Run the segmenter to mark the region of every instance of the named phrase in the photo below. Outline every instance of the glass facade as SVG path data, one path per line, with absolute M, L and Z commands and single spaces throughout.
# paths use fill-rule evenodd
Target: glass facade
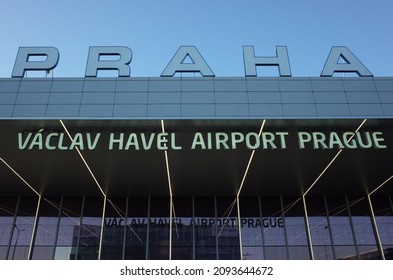
M 392 198 L 388 196 L 370 196 L 370 204 L 367 197 L 325 196 L 311 196 L 305 198 L 297 197 L 175 197 L 172 201 L 167 197 L 124 197 L 120 198 L 80 197 L 6 197 L 0 198 L 0 259 L 35 259 L 39 260 L 54 259 L 106 259 L 110 260 L 129 259 L 203 259 L 237 260 L 242 259 L 279 260 L 294 259 L 306 260 L 311 259 L 393 259 L 393 215 Z

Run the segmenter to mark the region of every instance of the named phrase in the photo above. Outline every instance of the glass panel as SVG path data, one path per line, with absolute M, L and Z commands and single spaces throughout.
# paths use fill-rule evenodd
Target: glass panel
M 273 260 L 282 260 L 286 259 L 287 253 L 287 247 L 285 246 L 266 246 L 265 251 L 266 259 Z
M 305 260 L 310 259 L 306 229 L 305 223 L 304 208 L 303 203 L 301 198 L 296 198 L 285 197 L 283 200 L 284 210 L 285 220 L 284 218 L 287 235 L 289 254 L 289 259 L 296 259 Z
M 331 229 L 334 245 L 335 254 L 337 259 L 350 259 L 357 258 L 356 251 L 354 244 L 353 234 L 350 221 L 349 216 L 348 210 L 346 204 L 345 197 L 327 197 L 327 204 L 329 213 Z
M 175 213 L 172 228 L 172 259 L 185 260 L 189 260 L 193 259 L 193 225 L 194 221 L 192 215 L 192 198 L 174 198 L 173 201 Z
M 80 226 L 80 219 L 82 203 L 82 198 L 72 197 L 64 197 L 62 204 L 59 229 L 56 245 L 55 254 L 55 259 L 66 260 L 75 259 L 77 251 L 77 245 Z
M 379 234 L 382 245 L 384 251 L 385 259 L 389 260 L 393 260 L 393 214 L 391 201 L 390 201 L 388 196 L 376 196 L 378 197 L 371 196 L 374 212 Z
M 306 200 L 308 215 L 311 236 L 312 242 L 313 247 L 314 259 L 321 260 L 334 259 L 334 254 L 329 231 L 328 220 L 326 215 L 325 204 L 323 197 L 307 197 Z
M 127 227 L 126 232 L 126 238 L 125 259 L 131 259 L 142 260 L 146 259 L 146 244 L 147 238 L 148 220 L 147 216 L 148 212 L 148 198 L 129 198 L 128 207 Z
M 57 232 L 59 216 L 60 206 L 60 198 L 42 198 L 41 200 L 37 225 L 33 249 L 32 259 L 41 260 L 50 260 L 54 258 L 55 241 L 57 237 Z
M 366 198 L 364 197 L 359 198 L 353 197 L 349 199 L 349 203 L 352 219 L 355 234 L 359 252 L 360 259 L 382 259 L 376 245 L 376 241 L 375 234 L 371 221 L 369 206 Z
M 100 197 L 96 198 L 86 198 L 84 205 L 82 223 L 80 230 L 80 235 L 78 251 L 77 259 L 86 260 L 98 260 L 98 255 L 100 239 L 102 219 L 102 215 L 104 198 Z
M 170 217 L 169 219 L 170 202 L 169 198 L 151 198 L 150 210 L 149 231 L 149 242 L 148 259 L 155 260 L 165 259 L 169 259 L 169 229 Z
M 216 259 L 216 242 L 217 230 L 215 222 L 215 213 L 214 198 L 195 198 L 195 258 L 201 260 Z
M 104 230 L 101 258 L 99 259 L 106 260 L 121 260 L 123 255 L 123 245 L 126 222 L 126 215 L 125 211 L 126 207 L 126 198 L 108 198 L 107 200 L 105 213 Z
M 265 259 L 272 260 L 283 260 L 288 259 L 287 252 L 285 236 L 284 221 L 282 214 L 280 198 L 278 197 L 266 197 L 261 199 L 262 218 L 263 236 L 265 247 Z
M 219 255 L 219 260 L 234 260 L 241 259 L 240 254 L 239 233 L 238 222 L 237 207 L 235 198 L 217 198 L 217 219 L 216 219 Z
M 253 198 L 240 198 L 241 229 L 243 252 L 243 259 L 247 259 L 260 260 L 264 259 L 263 255 L 262 240 L 262 233 L 263 227 L 262 220 L 260 216 L 258 197 Z
M 19 204 L 18 215 L 16 221 L 12 238 L 10 251 L 8 259 L 13 259 L 24 260 L 28 259 L 28 253 L 33 231 L 33 226 L 37 207 L 38 199 L 37 197 L 22 197 Z
M 0 260 L 7 259 L 7 251 L 10 240 L 11 235 L 11 231 L 13 224 L 16 209 L 17 201 L 17 197 L 2 197 L 0 200 Z

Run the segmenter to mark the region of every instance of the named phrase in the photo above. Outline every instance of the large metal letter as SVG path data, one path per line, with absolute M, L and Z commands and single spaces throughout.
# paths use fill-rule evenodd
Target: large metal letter
M 355 56 L 347 47 L 343 46 L 333 46 L 326 61 L 323 69 L 320 76 L 323 77 L 333 77 L 334 72 L 341 73 L 357 73 L 361 77 L 373 77 L 373 75 Z M 341 57 L 346 63 L 338 63 Z
M 53 69 L 56 67 L 59 60 L 59 53 L 57 49 L 53 47 L 20 47 L 18 51 L 13 70 L 12 74 L 12 78 L 22 78 L 27 70 L 36 71 L 44 71 L 42 70 L 48 71 Z M 38 57 L 46 57 L 45 61 L 29 61 L 30 58 L 35 56 Z
M 243 51 L 245 71 L 245 77 L 256 77 L 257 75 L 256 66 L 278 66 L 279 72 L 280 77 L 291 77 L 291 72 L 288 55 L 287 48 L 286 46 L 276 46 L 276 57 L 255 57 L 254 50 L 254 46 L 243 46 Z
M 173 77 L 176 72 L 190 73 L 194 73 L 199 72 L 204 77 L 214 77 L 215 75 L 203 58 L 195 46 L 180 46 L 178 50 L 173 57 L 162 73 L 160 77 Z M 193 63 L 183 63 L 188 57 Z
M 90 47 L 88 57 L 85 75 L 85 77 L 97 77 L 97 70 L 118 70 L 118 77 L 130 77 L 130 69 L 129 65 L 132 59 L 132 51 L 128 47 L 124 47 L 118 46 L 117 47 L 111 46 L 105 46 L 101 47 Z M 115 60 L 101 60 L 101 56 L 119 56 L 119 59 Z

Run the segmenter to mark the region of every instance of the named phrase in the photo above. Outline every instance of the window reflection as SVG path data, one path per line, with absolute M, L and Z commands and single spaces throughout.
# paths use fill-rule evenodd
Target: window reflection
M 60 208 L 60 198 L 42 198 L 40 204 L 38 220 L 33 248 L 32 259 L 43 260 L 49 260 L 54 258 L 54 247 L 57 235 L 58 227 L 58 219 Z
M 261 260 L 264 259 L 263 252 L 263 245 L 262 234 L 266 220 L 262 220 L 260 216 L 259 201 L 257 197 L 253 198 L 241 198 L 240 201 L 241 226 L 242 242 L 242 247 L 243 259 Z
M 329 216 L 331 228 L 332 235 L 336 257 L 338 259 L 342 259 L 353 258 L 353 256 L 356 256 L 356 251 L 351 224 L 347 207 L 345 197 L 327 197 L 327 204 L 329 212 Z
M 104 229 L 102 246 L 101 259 L 110 260 L 121 260 L 123 257 L 123 249 L 124 237 L 126 225 L 126 215 L 125 211 L 126 205 L 126 198 L 108 198 L 107 200 L 105 212 Z
M 263 223 L 263 235 L 265 247 L 265 259 L 272 260 L 284 260 L 288 258 L 287 248 L 286 243 L 285 235 L 284 220 L 282 214 L 281 202 L 279 197 L 272 197 L 270 198 L 261 198 L 262 219 Z
M 124 259 L 137 260 L 143 260 L 147 258 L 146 253 L 148 226 L 148 198 L 129 198 L 128 205 L 127 225 L 126 230 L 125 257 Z
M 218 252 L 220 260 L 233 260 L 240 259 L 239 236 L 238 219 L 236 202 L 236 198 L 216 198 L 217 208 L 217 218 L 215 222 L 217 227 Z
M 358 198 L 356 197 L 349 197 L 348 202 L 351 213 L 354 231 L 358 250 L 359 258 L 362 259 L 382 259 L 377 248 L 375 235 L 374 230 L 372 226 L 369 208 L 368 204 L 365 197 Z
M 303 202 L 301 198 L 296 198 L 284 197 L 283 200 L 284 219 L 288 245 L 289 259 L 294 259 L 305 260 L 310 259 L 307 237 L 305 221 L 305 216 Z
M 22 197 L 20 200 L 19 207 L 13 233 L 8 259 L 17 260 L 24 260 L 28 259 L 29 247 L 31 240 L 33 232 L 33 226 L 35 218 L 35 214 L 37 207 L 38 201 L 38 197 Z
M 193 202 L 191 198 L 174 198 L 173 201 L 174 209 L 174 213 L 172 229 L 172 259 L 187 260 L 193 259 L 193 238 L 194 240 L 193 229 L 195 224 L 193 219 L 192 210 Z
M 385 259 L 389 260 L 393 260 L 393 209 L 392 204 L 391 197 L 387 196 L 375 196 L 377 197 L 372 196 L 371 198 L 373 206 L 376 221 L 380 238 L 384 252 Z
M 170 218 L 170 202 L 169 198 L 151 198 L 150 209 L 149 230 L 149 239 L 148 254 L 148 258 L 154 260 L 169 260 L 169 240 Z
M 82 202 L 82 198 L 74 197 L 64 197 L 62 203 L 58 234 L 56 243 L 55 252 L 55 259 L 67 260 L 70 259 L 75 259 L 76 255 L 77 249 L 78 238 L 81 219 Z
M 17 202 L 17 198 L 5 197 L 0 199 L 0 260 L 7 259 L 7 253 L 9 252 L 8 247 L 10 244 L 10 239 L 13 225 Z
M 169 198 L 112 198 L 106 202 L 105 220 L 102 220 L 103 198 L 60 197 L 50 198 L 42 196 L 33 240 L 33 228 L 38 199 L 34 197 L 21 197 L 19 204 L 17 197 L 0 199 L 0 258 L 8 259 L 98 259 L 102 222 L 104 225 L 101 255 L 101 259 L 169 259 L 169 241 L 170 231 Z M 294 197 L 240 197 L 240 220 L 238 220 L 236 198 L 181 198 L 173 199 L 174 206 L 172 223 L 172 259 L 309 259 L 308 241 L 302 199 Z M 308 220 L 315 259 L 378 259 L 382 258 L 377 246 L 375 229 L 372 223 L 371 214 L 366 197 L 307 197 Z M 376 223 L 386 260 L 392 259 L 393 243 L 393 205 L 390 196 L 372 197 Z M 239 222 L 240 226 L 243 256 L 240 256 Z M 32 240 L 33 245 L 29 257 L 29 247 Z
M 319 260 L 335 259 L 335 257 L 330 234 L 329 221 L 326 213 L 325 202 L 323 197 L 310 197 L 306 198 L 306 202 L 308 211 L 308 217 L 313 249 L 314 259 Z
M 98 258 L 101 229 L 102 219 L 103 201 L 104 203 L 102 196 L 97 198 L 86 198 L 84 203 L 82 223 L 80 227 L 75 227 L 74 230 L 79 231 L 79 239 L 77 248 L 78 248 L 77 252 L 76 259 L 87 260 L 97 260 Z M 76 232 L 74 235 L 78 236 Z
M 201 260 L 217 259 L 217 249 L 216 244 L 217 228 L 215 222 L 215 199 L 211 197 L 209 198 L 195 198 L 195 258 Z

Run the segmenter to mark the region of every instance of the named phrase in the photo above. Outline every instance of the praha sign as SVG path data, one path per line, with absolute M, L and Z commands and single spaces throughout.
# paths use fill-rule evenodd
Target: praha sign
M 132 52 L 130 48 L 122 46 L 92 46 L 89 50 L 86 68 L 85 77 L 97 77 L 98 70 L 118 70 L 118 77 L 130 77 L 130 65 L 132 58 Z M 23 78 L 26 71 L 49 71 L 53 69 L 57 66 L 60 55 L 58 49 L 54 47 L 45 47 L 20 47 L 18 51 L 14 66 L 12 73 L 12 78 Z M 195 46 L 180 46 L 162 73 L 160 77 L 172 77 L 177 73 L 199 73 L 204 77 L 215 77 L 215 75 Z M 335 73 L 355 73 L 361 77 L 372 77 L 373 75 L 347 47 L 343 46 L 333 46 L 328 56 L 320 76 L 323 77 L 331 77 Z M 291 77 L 292 75 L 286 46 L 276 46 L 276 56 L 269 57 L 265 56 L 255 56 L 253 46 L 243 46 L 243 52 L 245 75 L 247 77 L 256 77 L 257 73 L 256 66 L 274 66 L 278 67 L 280 77 Z

